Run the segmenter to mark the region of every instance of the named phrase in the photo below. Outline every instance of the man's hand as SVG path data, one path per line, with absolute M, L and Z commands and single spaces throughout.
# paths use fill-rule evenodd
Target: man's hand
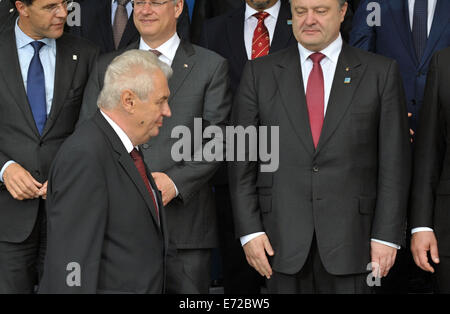
M 269 280 L 272 274 L 272 270 L 267 258 L 266 253 L 270 256 L 274 256 L 274 252 L 272 248 L 268 238 L 266 234 L 262 234 L 246 243 L 243 247 L 249 265 L 256 269 L 261 276 L 265 276 Z
M 158 190 L 160 190 L 162 194 L 162 199 L 164 207 L 165 206 L 174 198 L 176 197 L 176 192 L 175 187 L 173 182 L 165 173 L 159 172 L 154 172 L 153 171 L 152 176 L 157 186 Z
M 410 130 L 410 139 L 411 143 L 413 143 L 414 139 L 413 137 L 415 133 L 411 128 Z M 408 118 L 411 118 L 412 117 L 412 113 L 408 113 Z
M 396 259 L 397 249 L 375 241 L 371 241 L 371 252 L 372 272 L 375 277 L 383 278 L 387 276 Z
M 437 242 L 434 232 L 430 231 L 421 231 L 413 234 L 411 238 L 411 251 L 413 255 L 414 260 L 417 266 L 424 270 L 429 272 L 434 273 L 433 267 L 429 264 L 427 254 L 429 250 L 432 259 L 435 264 L 439 264 L 439 258 Z
M 42 198 L 42 199 L 46 200 L 47 196 L 47 191 L 48 181 L 46 181 L 40 189 L 39 191 L 40 195 Z
M 18 200 L 22 200 L 38 198 L 41 194 L 40 189 L 43 185 L 34 179 L 30 173 L 17 163 L 12 163 L 4 170 L 3 177 L 4 183 L 7 189 L 14 199 Z

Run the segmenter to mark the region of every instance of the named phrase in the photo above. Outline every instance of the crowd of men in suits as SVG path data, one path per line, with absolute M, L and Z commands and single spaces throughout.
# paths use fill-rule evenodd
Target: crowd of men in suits
M 450 177 L 447 153 L 449 110 L 450 48 L 450 2 L 445 0 L 375 0 L 350 1 L 340 0 L 194 0 L 78 0 L 81 25 L 65 25 L 72 0 L 0 0 L 0 63 L 0 293 L 129 293 L 209 293 L 212 270 L 220 264 L 225 294 L 288 293 L 369 293 L 450 292 L 450 215 Z M 211 126 L 224 131 L 227 125 L 248 127 L 279 126 L 279 168 L 274 173 L 261 171 L 264 160 L 221 161 L 173 160 L 171 151 L 177 141 L 171 134 L 178 125 L 196 133 L 195 118 L 201 118 L 203 128 Z M 219 139 L 204 137 L 201 143 L 192 142 L 189 155 Z M 367 284 L 369 269 L 382 278 L 379 288 Z M 214 259 L 219 248 L 221 263 Z

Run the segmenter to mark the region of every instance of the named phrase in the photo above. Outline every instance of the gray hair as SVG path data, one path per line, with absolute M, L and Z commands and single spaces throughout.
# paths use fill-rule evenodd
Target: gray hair
M 345 3 L 346 2 L 348 1 L 346 0 L 338 0 L 340 7 L 342 7 Z M 293 1 L 289 0 L 290 3 Z
M 166 64 L 162 62 L 152 52 L 133 49 L 125 52 L 115 58 L 107 68 L 104 80 L 104 84 L 97 101 L 97 107 L 110 110 L 116 107 L 120 102 L 121 95 L 124 90 L 131 90 L 138 96 L 140 100 L 145 101 L 148 99 L 148 95 L 153 91 L 153 74 L 159 70 L 163 72 L 168 80 L 172 74 L 172 69 Z

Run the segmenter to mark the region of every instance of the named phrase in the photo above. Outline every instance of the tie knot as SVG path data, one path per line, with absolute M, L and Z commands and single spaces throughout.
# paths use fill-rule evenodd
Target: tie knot
M 156 50 L 154 50 L 150 49 L 149 51 L 156 55 L 158 57 L 162 55 L 162 53 L 160 51 Z
M 254 16 L 259 20 L 257 21 L 262 21 L 266 19 L 269 15 L 269 13 L 265 12 L 258 12 L 253 15 Z
M 314 64 L 319 64 L 326 56 L 323 54 L 319 52 L 317 52 L 312 54 L 308 57 L 313 61 Z
M 122 6 L 126 6 L 130 0 L 117 0 L 118 5 Z
M 135 147 L 130 153 L 132 159 L 135 161 L 142 159 L 139 152 Z
M 30 43 L 34 49 L 36 54 L 38 52 L 39 52 L 41 48 L 45 45 L 45 43 L 38 41 L 34 41 Z

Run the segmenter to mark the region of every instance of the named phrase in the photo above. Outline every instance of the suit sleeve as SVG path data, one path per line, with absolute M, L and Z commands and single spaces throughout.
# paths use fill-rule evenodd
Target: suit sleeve
M 226 60 L 222 60 L 217 65 L 208 84 L 204 93 L 203 122 L 202 120 L 203 127 L 214 126 L 219 128 L 224 136 L 225 130 L 231 108 L 231 93 L 229 88 L 228 71 L 228 64 Z M 200 150 L 213 141 L 221 141 L 225 150 L 225 137 L 211 139 L 204 139 L 201 147 L 194 148 L 191 161 L 183 161 L 165 172 L 172 180 L 176 186 L 180 194 L 183 201 L 186 202 L 205 184 L 210 180 L 221 164 L 221 161 L 206 161 L 203 157 L 201 161 L 194 161 L 194 153 L 201 153 Z
M 411 171 L 411 153 L 405 96 L 398 66 L 395 61 L 391 61 L 385 76 L 379 79 L 385 83 L 381 91 L 381 104 L 379 120 L 378 149 L 378 175 L 377 200 L 372 229 L 372 238 L 400 245 L 404 244 L 406 228 L 406 212 L 409 192 Z
M 237 238 L 258 232 L 264 231 L 261 220 L 256 184 L 258 165 L 257 161 L 249 161 L 249 146 L 245 145 L 245 161 L 233 161 L 228 163 L 229 182 L 235 228 L 235 235 Z M 231 120 L 233 126 L 241 126 L 245 128 L 253 126 L 257 127 L 259 124 L 258 101 L 255 86 L 255 77 L 253 71 L 253 62 L 248 62 L 245 66 L 240 84 L 234 101 Z
M 366 11 L 367 6 L 372 0 L 364 0 L 356 11 L 353 17 L 352 28 L 350 34 L 349 44 L 353 46 L 367 51 L 375 52 L 376 45 L 376 31 L 375 26 L 369 26 L 367 22 L 368 15 L 373 11 Z
M 96 293 L 99 274 L 99 267 L 107 217 L 108 199 L 107 188 L 99 158 L 88 152 L 75 148 L 71 150 L 64 150 L 55 161 L 51 174 L 48 189 L 47 212 L 48 229 L 47 240 L 47 253 L 44 268 L 44 273 L 40 289 L 40 293 Z M 79 268 L 79 274 L 74 270 L 73 265 Z
M 431 60 L 426 86 L 423 107 L 422 105 L 419 123 L 419 128 L 416 137 L 416 143 L 414 159 L 414 174 L 412 182 L 410 224 L 411 228 L 422 227 L 428 227 L 433 228 L 433 214 L 435 195 L 436 189 L 438 185 L 446 148 L 445 139 L 446 137 L 441 106 L 439 99 L 439 74 L 438 53 Z

